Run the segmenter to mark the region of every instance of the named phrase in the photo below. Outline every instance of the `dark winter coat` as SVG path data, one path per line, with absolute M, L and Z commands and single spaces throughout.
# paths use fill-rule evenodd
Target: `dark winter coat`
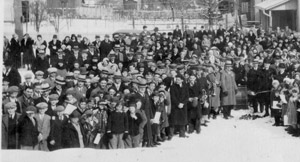
M 38 135 L 39 135 L 37 119 L 33 118 L 35 121 L 35 126 L 32 122 L 31 119 L 27 116 L 26 116 L 20 121 L 19 126 L 19 141 L 20 145 L 27 146 L 34 146 L 38 144 Z
M 63 148 L 80 148 L 79 136 L 77 131 L 76 130 L 76 129 L 71 122 L 70 122 L 66 124 L 64 129 L 63 130 L 63 135 L 62 140 Z M 86 144 L 86 138 L 85 133 L 81 124 L 78 125 L 80 125 L 80 129 L 83 137 L 83 142 L 85 146 Z
M 110 130 L 112 134 L 120 134 L 126 132 L 124 131 L 128 131 L 128 122 L 127 115 L 125 113 L 121 112 L 119 112 L 113 111 L 109 116 L 108 118 L 107 129 L 109 132 Z
M 187 118 L 187 105 L 189 97 L 189 92 L 187 86 L 184 84 L 183 83 L 181 87 L 177 84 L 173 84 L 175 85 L 172 85 L 170 90 L 171 98 L 171 105 L 172 105 L 170 117 L 170 125 L 185 125 L 188 123 Z M 179 108 L 178 106 L 181 102 L 182 103 L 184 104 L 183 108 Z
M 51 126 L 50 133 L 48 138 L 48 147 L 50 151 L 61 149 L 63 145 L 62 144 L 63 134 L 63 130 L 65 129 L 65 125 L 68 123 L 68 119 L 65 115 L 61 121 L 57 115 L 51 117 Z M 54 140 L 56 144 L 52 145 L 49 143 L 51 141 Z

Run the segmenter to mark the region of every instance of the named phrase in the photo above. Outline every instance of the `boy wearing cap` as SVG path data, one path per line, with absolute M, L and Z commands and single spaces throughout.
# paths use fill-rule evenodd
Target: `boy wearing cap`
M 3 99 L 2 105 L 2 109 L 4 107 L 5 104 L 9 102 L 13 102 L 16 103 L 17 107 L 17 110 L 15 110 L 19 113 L 22 113 L 22 111 L 20 103 L 18 100 L 19 88 L 16 86 L 12 86 L 8 88 L 8 99 L 7 97 L 4 101 Z M 5 109 L 3 109 L 2 110 L 3 114 L 5 113 L 4 110 Z
M 38 150 L 38 139 L 40 139 L 42 138 L 39 131 L 38 130 L 38 126 L 37 121 L 34 116 L 35 116 L 36 108 L 33 106 L 28 106 L 26 109 L 26 116 L 20 120 L 19 127 L 18 132 L 19 130 L 19 141 L 21 150 Z
M 4 107 L 6 113 L 2 115 L 2 142 L 1 140 L 2 145 L 2 149 L 19 149 L 18 134 L 18 125 L 21 114 L 17 113 L 16 112 L 17 107 L 16 103 L 12 102 L 9 102 L 5 104 Z
M 124 141 L 128 146 L 130 148 L 134 148 L 139 147 L 140 140 L 140 136 L 139 127 L 142 122 L 143 122 L 142 118 L 140 114 L 136 112 L 136 104 L 134 103 L 130 103 L 129 106 L 129 111 L 127 111 L 128 125 L 128 129 L 129 135 L 127 139 L 124 139 Z
M 50 131 L 50 121 L 51 119 L 49 115 L 45 114 L 48 108 L 48 104 L 44 102 L 41 102 L 36 105 L 38 112 L 35 116 L 37 122 L 38 130 L 40 134 L 39 136 L 40 136 L 38 140 L 38 149 L 44 151 L 49 151 L 47 143 L 47 141 Z

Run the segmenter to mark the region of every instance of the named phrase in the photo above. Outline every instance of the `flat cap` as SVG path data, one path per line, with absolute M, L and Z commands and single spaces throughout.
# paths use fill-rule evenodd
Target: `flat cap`
M 48 70 L 48 73 L 56 73 L 57 72 L 57 68 L 53 67 L 49 68 L 48 68 L 47 72 Z
M 12 93 L 15 92 L 19 92 L 19 88 L 16 86 L 12 86 L 8 88 L 8 92 Z
M 17 108 L 17 106 L 16 102 L 9 102 L 4 105 L 4 109 L 8 109 Z
M 32 79 L 32 75 L 29 73 L 28 73 L 24 75 L 24 78 L 27 79 Z
M 36 71 L 35 75 L 44 75 L 44 72 L 42 71 Z
M 56 94 L 51 94 L 50 96 L 49 94 L 49 99 L 50 101 L 57 100 L 58 100 L 59 96 Z
M 65 110 L 64 106 L 60 105 L 59 105 L 53 110 L 56 112 L 61 112 Z
M 36 111 L 36 107 L 34 106 L 29 106 L 25 109 L 26 113 L 35 113 Z
M 44 109 L 48 108 L 48 104 L 45 102 L 41 102 L 39 103 L 35 106 L 39 109 Z

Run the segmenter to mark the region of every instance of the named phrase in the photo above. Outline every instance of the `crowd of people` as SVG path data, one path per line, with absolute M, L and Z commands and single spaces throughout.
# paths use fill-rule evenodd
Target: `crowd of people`
M 173 32 L 161 33 L 157 27 L 151 32 L 144 25 L 142 33 L 115 34 L 112 39 L 108 34 L 102 40 L 99 35 L 95 35 L 95 41 L 91 42 L 85 37 L 73 34 L 60 41 L 57 35 L 53 35 L 53 39 L 47 43 L 39 34 L 35 40 L 26 33 L 21 40 L 15 34 L 10 41 L 4 37 L 4 51 L 2 115 L 2 149 L 14 149 L 50 151 L 66 148 L 87 148 L 106 149 L 149 147 L 155 147 L 179 134 L 179 138 L 188 138 L 188 134 L 201 134 L 201 127 L 208 126 L 209 120 L 221 116 L 226 120 L 232 118 L 231 111 L 237 103 L 236 96 L 239 86 L 246 86 L 248 90 L 249 106 L 253 108 L 253 113 L 264 112 L 264 117 L 269 116 L 274 117 L 274 126 L 280 126 L 289 125 L 287 131 L 295 136 L 300 136 L 299 127 L 300 117 L 298 113 L 300 74 L 298 55 L 300 51 L 300 38 L 296 38 L 293 33 L 288 27 L 267 33 L 260 28 L 253 27 L 248 32 L 234 26 L 226 30 L 221 24 L 218 28 L 210 29 L 203 27 L 190 29 L 186 25 L 183 32 L 177 25 Z M 28 71 L 24 76 L 25 81 L 21 83 L 21 77 L 18 70 L 23 64 Z

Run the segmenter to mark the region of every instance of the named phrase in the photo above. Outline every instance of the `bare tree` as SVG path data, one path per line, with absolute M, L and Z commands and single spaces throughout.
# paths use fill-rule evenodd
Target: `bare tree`
M 38 0 L 34 0 L 34 1 L 30 3 L 30 9 L 31 13 L 34 17 L 34 20 L 36 31 L 39 32 L 41 23 L 43 22 L 41 21 L 47 20 L 47 14 L 46 9 L 47 11 L 46 4 L 44 1 Z
M 217 13 L 218 9 L 218 8 L 220 4 L 223 0 L 198 0 L 200 6 L 202 6 L 202 7 L 207 9 L 203 14 L 203 15 L 207 20 L 208 18 L 209 26 L 215 25 L 214 24 L 214 20 L 219 19 L 223 16 Z

